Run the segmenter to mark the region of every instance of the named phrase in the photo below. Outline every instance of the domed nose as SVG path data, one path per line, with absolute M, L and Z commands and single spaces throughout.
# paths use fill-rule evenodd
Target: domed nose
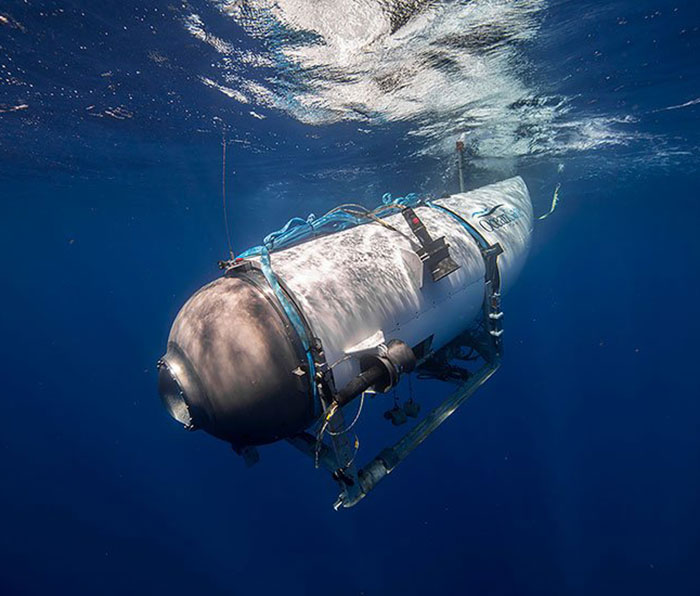
M 167 352 L 159 364 L 159 388 L 162 401 L 170 414 L 187 428 L 200 428 L 239 447 L 269 443 L 301 431 L 313 420 L 314 404 L 310 391 L 308 376 L 303 370 L 306 361 L 303 347 L 261 274 L 251 272 L 245 276 L 223 277 L 199 290 L 182 308 L 171 329 Z

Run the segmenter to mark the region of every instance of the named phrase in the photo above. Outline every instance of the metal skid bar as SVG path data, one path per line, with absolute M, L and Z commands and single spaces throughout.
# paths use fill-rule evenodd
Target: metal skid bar
M 485 383 L 496 371 L 500 365 L 500 360 L 496 359 L 486 363 L 466 382 L 426 416 L 394 445 L 383 450 L 358 472 L 360 488 L 355 497 L 342 499 L 342 507 L 352 507 L 363 498 L 386 476 L 433 432 Z
M 349 444 L 339 445 L 337 440 L 344 435 L 331 436 L 333 445 L 329 445 L 324 441 L 318 444 L 316 437 L 308 433 L 302 433 L 289 438 L 288 442 L 314 460 L 321 466 L 331 473 L 340 486 L 341 491 L 334 505 L 335 509 L 352 507 L 364 498 L 371 490 L 432 433 L 440 426 L 496 372 L 500 365 L 500 357 L 492 352 L 488 354 L 481 354 L 486 357 L 485 362 L 471 377 L 428 414 L 396 443 L 392 446 L 384 449 L 362 468 L 358 470 L 348 457 Z M 341 428 L 343 423 L 342 414 L 339 409 L 334 416 L 336 428 Z

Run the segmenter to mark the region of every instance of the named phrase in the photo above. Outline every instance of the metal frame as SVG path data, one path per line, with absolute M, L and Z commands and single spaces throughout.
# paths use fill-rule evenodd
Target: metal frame
M 329 428 L 341 434 L 331 435 L 330 445 L 308 433 L 302 433 L 288 439 L 290 443 L 329 471 L 340 488 L 340 493 L 334 505 L 335 510 L 352 507 L 360 501 L 384 478 L 388 475 L 417 447 L 440 426 L 492 376 L 500 367 L 502 352 L 502 322 L 503 314 L 500 308 L 500 278 L 497 265 L 497 256 L 503 252 L 499 244 L 482 248 L 486 269 L 486 277 L 483 313 L 483 330 L 479 335 L 467 334 L 455 342 L 474 349 L 485 363 L 439 405 L 425 416 L 394 445 L 384 449 L 359 470 L 354 461 L 355 452 L 351 446 L 346 433 L 339 432 L 346 427 L 341 409 L 336 410 L 329 419 Z M 437 354 L 432 352 L 420 361 L 419 366 Z
M 425 416 L 394 445 L 383 450 L 360 469 L 355 464 L 356 449 L 350 444 L 341 408 L 326 410 L 321 419 L 321 424 L 326 420 L 330 430 L 330 444 L 324 441 L 322 436 L 316 437 L 306 432 L 287 438 L 288 442 L 313 459 L 317 467 L 322 466 L 329 471 L 341 489 L 333 509 L 348 508 L 357 504 L 384 478 L 388 475 L 417 447 L 438 428 L 494 374 L 500 366 L 502 353 L 503 313 L 501 309 L 501 279 L 497 260 L 503 250 L 500 244 L 489 245 L 485 238 L 468 222 L 458 214 L 444 207 L 439 207 L 450 214 L 462 224 L 478 245 L 484 261 L 485 277 L 482 332 L 478 335 L 468 333 L 455 340 L 451 346 L 460 345 L 474 349 L 485 363 L 440 404 Z M 440 353 L 429 352 L 419 363 L 417 367 Z M 321 375 L 328 370 L 322 365 Z
M 347 434 L 331 435 L 330 444 L 324 441 L 319 444 L 315 436 L 305 432 L 290 438 L 288 442 L 310 457 L 332 474 L 333 479 L 338 483 L 341 490 L 337 500 L 334 505 L 335 509 L 352 507 L 364 498 L 382 479 L 388 475 L 416 448 L 436 430 L 498 370 L 501 361 L 500 351 L 496 349 L 494 338 L 487 329 L 482 339 L 468 337 L 464 343 L 475 349 L 484 360 L 484 364 L 464 383 L 424 417 L 398 441 L 393 445 L 384 449 L 362 467 L 358 469 L 353 460 L 354 452 L 347 438 Z M 337 431 L 345 428 L 342 413 L 339 409 L 331 419 L 332 428 Z

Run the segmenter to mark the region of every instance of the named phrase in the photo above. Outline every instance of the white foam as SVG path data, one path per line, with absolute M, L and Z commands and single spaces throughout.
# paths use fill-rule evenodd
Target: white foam
M 665 107 L 655 111 L 656 112 L 668 111 L 673 110 L 680 109 L 700 104 L 700 98 L 696 98 L 681 104 L 673 105 Z
M 523 56 L 523 44 L 537 39 L 546 0 L 473 0 L 469 2 L 414 0 L 208 0 L 253 38 L 264 40 L 269 51 L 262 54 L 236 48 L 234 43 L 211 35 L 199 14 L 188 15 L 185 26 L 194 37 L 211 46 L 222 56 L 219 66 L 225 85 L 202 77 L 203 82 L 240 101 L 282 110 L 304 123 L 320 125 L 343 121 L 361 121 L 368 125 L 402 121 L 410 122 L 418 153 L 447 153 L 454 150 L 454 140 L 463 133 L 473 153 L 485 159 L 506 159 L 544 152 L 562 153 L 630 142 L 629 122 L 599 117 L 565 120 L 570 100 L 562 97 L 549 97 L 524 79 L 530 66 Z M 244 71 L 241 57 L 246 56 Z
M 225 95 L 241 103 L 249 103 L 248 98 L 241 92 L 226 86 L 220 84 L 207 77 L 200 77 L 200 80 L 206 85 L 210 87 L 218 90 Z

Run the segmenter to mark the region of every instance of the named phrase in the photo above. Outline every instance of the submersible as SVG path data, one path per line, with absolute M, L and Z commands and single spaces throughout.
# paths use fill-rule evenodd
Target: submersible
M 257 460 L 257 446 L 285 439 L 329 469 L 341 490 L 336 506 L 351 506 L 360 500 L 497 369 L 501 357 L 503 325 L 501 295 L 513 284 L 527 257 L 533 224 L 532 204 L 524 181 L 519 176 L 477 189 L 433 200 L 391 199 L 372 212 L 357 205 L 343 205 L 320 219 L 293 220 L 281 231 L 266 237 L 264 244 L 222 264 L 224 274 L 192 295 L 177 315 L 168 338 L 167 352 L 159 362 L 159 392 L 170 414 L 188 429 L 201 429 L 229 443 L 250 462 Z M 411 372 L 458 382 L 458 390 L 429 413 L 395 445 L 384 450 L 361 469 L 355 461 L 355 450 L 343 417 L 343 407 L 366 392 L 387 392 Z M 389 410 L 388 418 L 396 425 L 418 414 L 415 404 Z M 454 364 L 454 359 L 471 360 L 479 354 L 482 367 L 473 372 Z

